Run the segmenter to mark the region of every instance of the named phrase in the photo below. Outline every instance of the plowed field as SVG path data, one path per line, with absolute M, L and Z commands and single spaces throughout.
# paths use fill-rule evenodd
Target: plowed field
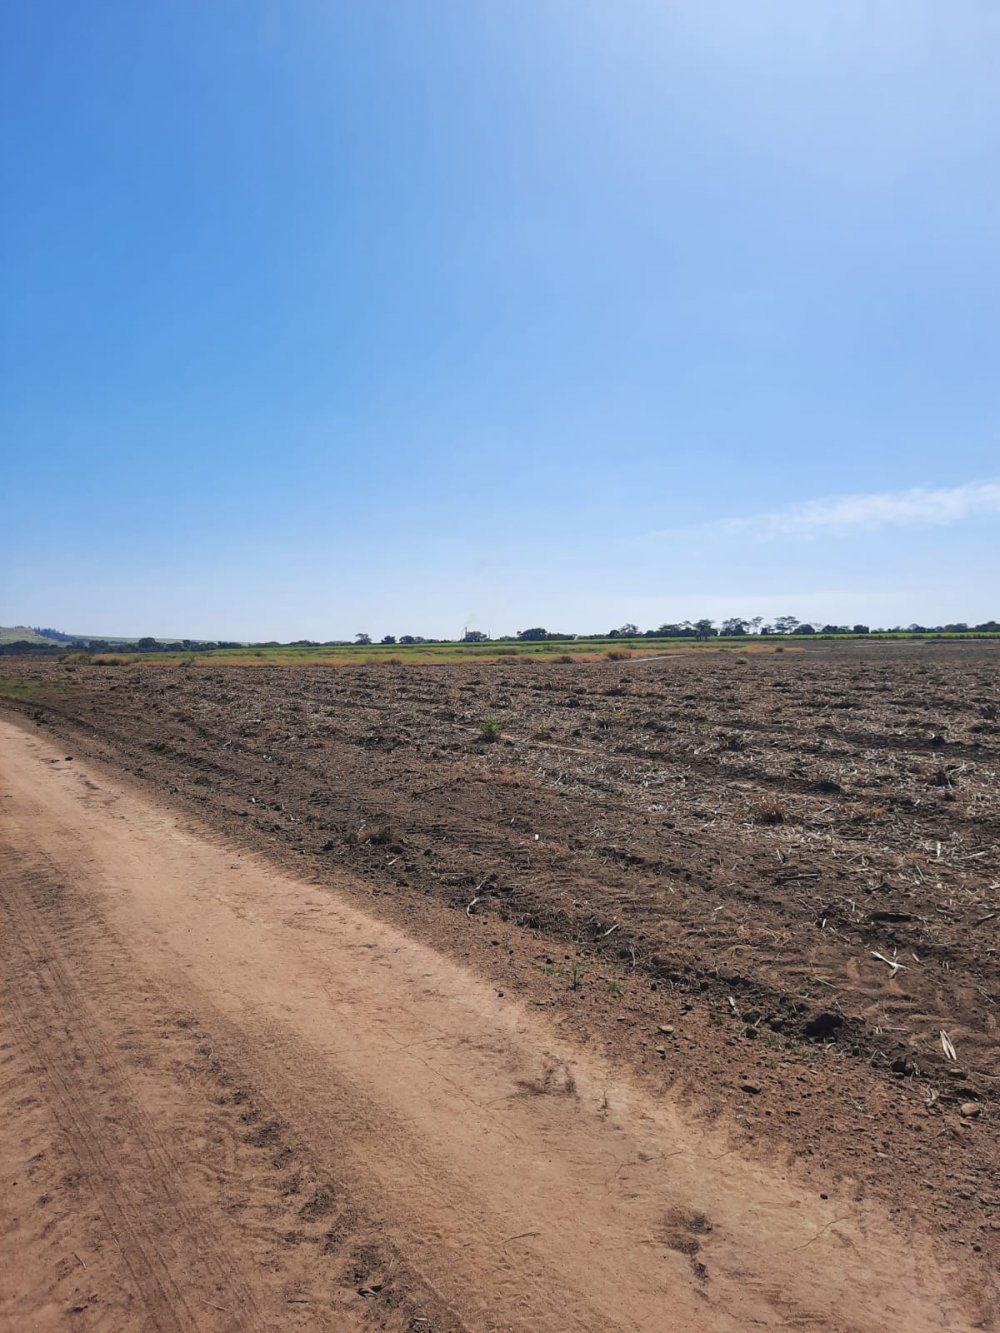
M 1000 692 L 993 646 L 906 643 L 752 655 L 734 653 L 581 664 L 506 662 L 491 666 L 308 668 L 2 663 L 7 706 L 80 762 L 129 778 L 168 810 L 303 881 L 470 969 L 498 1002 L 535 1013 L 577 1051 L 711 1134 L 722 1152 L 788 1179 L 832 1210 L 812 1217 L 791 1249 L 872 1206 L 900 1238 L 933 1249 L 950 1274 L 943 1326 L 989 1326 L 1000 1251 L 997 1120 L 1000 971 Z M 868 1232 L 845 1242 L 845 1258 L 860 1279 L 912 1283 Z M 712 1280 L 711 1243 L 666 1220 L 667 1248 L 687 1256 L 695 1289 Z M 563 1055 L 522 1082 L 565 1099 L 576 1088 Z M 873 1327 L 871 1306 L 839 1319 L 834 1294 L 815 1326 Z M 460 1308 L 415 1248 L 407 1258 L 449 1311 Z M 650 1305 L 635 1304 L 626 1327 L 659 1328 Z M 600 1303 L 584 1304 L 565 1327 L 586 1327 Z M 567 1253 L 545 1258 L 575 1289 Z M 685 1194 L 674 1222 L 699 1211 Z M 514 1304 L 509 1327 L 534 1326 Z M 469 1327 L 494 1327 L 470 1306 Z M 784 1314 L 802 1314 L 793 1292 Z

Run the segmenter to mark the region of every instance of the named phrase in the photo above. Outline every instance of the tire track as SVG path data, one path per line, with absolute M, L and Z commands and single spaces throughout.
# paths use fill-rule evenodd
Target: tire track
M 239 1307 L 239 1329 L 264 1330 L 253 1295 L 231 1266 L 223 1262 L 204 1222 L 187 1206 L 171 1182 L 177 1170 L 153 1123 L 128 1090 L 128 1073 L 101 1032 L 100 1022 L 58 958 L 60 949 L 43 924 L 32 899 L 59 891 L 59 876 L 53 867 L 27 865 L 22 858 L 9 857 L 0 885 L 0 903 L 8 939 L 22 954 L 8 998 L 23 1049 L 42 1058 L 60 1126 L 95 1191 L 99 1206 L 157 1333 L 178 1333 L 201 1326 L 204 1318 L 192 1308 L 168 1261 L 171 1234 L 180 1233 L 195 1242 L 202 1286 L 224 1294 Z M 147 1180 L 156 1180 L 159 1205 L 167 1208 L 166 1225 L 147 1221 L 146 1201 L 130 1186 L 123 1168 L 124 1151 L 111 1158 L 107 1128 L 110 1119 L 127 1145 L 129 1176 L 139 1160 Z M 67 1051 L 84 1052 L 83 1063 L 68 1062 Z M 67 934 L 79 934 L 79 928 L 67 920 L 64 929 Z M 185 1286 L 190 1288 L 190 1273 L 185 1273 Z

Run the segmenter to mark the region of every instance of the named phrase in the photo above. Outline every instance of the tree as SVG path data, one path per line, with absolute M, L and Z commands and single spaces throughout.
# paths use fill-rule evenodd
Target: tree
M 487 642 L 489 637 L 487 633 L 477 630 L 467 630 L 463 637 L 463 642 L 474 643 L 478 643 Z
M 386 635 L 381 640 L 382 644 L 389 645 L 393 645 L 397 642 L 395 636 L 391 635 Z
M 700 640 L 705 640 L 717 634 L 713 621 L 707 618 L 703 618 L 694 623 L 695 637 Z
M 155 651 L 160 646 L 154 637 L 143 637 L 138 640 L 136 644 L 137 650 L 143 652 Z
M 814 627 L 811 623 L 803 622 L 798 624 L 792 632 L 797 635 L 809 634 L 813 634 L 816 632 Z
M 544 628 L 538 627 L 534 627 L 517 633 L 517 639 L 524 641 L 540 641 L 545 640 L 548 636 L 547 632 Z
M 620 627 L 609 632 L 609 637 L 618 638 L 630 638 L 637 637 L 639 633 L 638 627 L 630 621 Z
M 776 618 L 774 624 L 775 632 L 782 634 L 789 634 L 794 632 L 795 628 L 799 623 L 797 618 L 793 616 L 782 616 Z
M 751 632 L 756 633 L 760 632 L 760 629 L 763 623 L 763 618 L 760 616 L 756 616 L 749 621 L 749 625 Z
M 721 625 L 721 634 L 728 637 L 739 637 L 747 635 L 749 631 L 749 623 L 740 617 L 732 617 L 723 621 Z
M 854 624 L 852 632 L 855 634 L 867 634 L 871 632 L 869 626 L 862 624 Z
M 398 642 L 402 645 L 411 645 L 415 643 L 415 638 L 411 635 L 401 635 Z
M 356 633 L 355 638 L 356 644 L 361 645 L 371 645 L 371 635 L 364 633 Z

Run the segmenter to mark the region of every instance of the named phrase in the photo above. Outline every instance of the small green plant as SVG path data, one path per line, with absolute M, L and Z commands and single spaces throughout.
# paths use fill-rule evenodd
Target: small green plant
M 571 988 L 574 992 L 580 989 L 582 974 L 578 964 L 574 963 L 571 969 Z
M 502 725 L 499 718 L 491 712 L 481 721 L 479 729 L 479 737 L 482 742 L 491 743 L 499 741 L 502 731 Z
M 625 987 L 623 983 L 616 981 L 609 981 L 607 985 L 609 993 L 613 995 L 619 996 L 625 993 Z
M 549 726 L 543 724 L 536 727 L 533 735 L 533 739 L 541 741 L 550 739 L 552 732 Z

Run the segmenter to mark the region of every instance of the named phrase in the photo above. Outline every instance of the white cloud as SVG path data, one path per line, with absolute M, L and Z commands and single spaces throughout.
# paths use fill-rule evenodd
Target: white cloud
M 779 510 L 748 516 L 719 519 L 690 528 L 660 531 L 639 539 L 641 543 L 699 532 L 719 535 L 766 537 L 773 536 L 810 537 L 824 535 L 844 535 L 856 532 L 929 525 L 941 526 L 984 515 L 1000 515 L 1000 480 L 971 482 L 952 488 L 915 488 L 903 491 L 859 494 L 810 500 Z
M 811 535 L 817 533 L 843 533 L 859 530 L 874 531 L 882 528 L 948 524 L 979 515 L 1000 514 L 1000 481 L 982 481 L 951 488 L 930 489 L 916 488 L 904 491 L 861 494 L 808 501 L 782 510 L 741 519 L 723 520 L 722 527 L 767 535 Z

